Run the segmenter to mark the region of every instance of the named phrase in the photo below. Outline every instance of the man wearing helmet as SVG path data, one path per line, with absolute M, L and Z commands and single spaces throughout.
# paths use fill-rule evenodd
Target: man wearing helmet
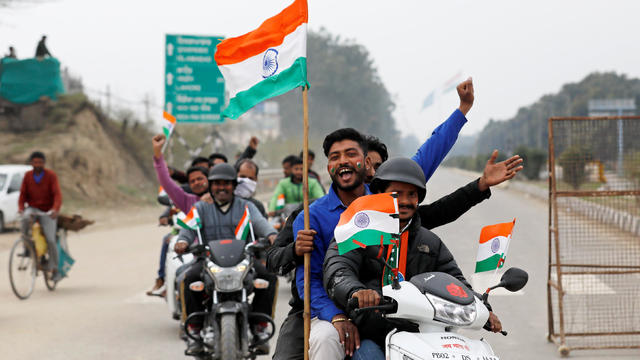
M 371 191 L 375 193 L 388 192 L 397 192 L 401 237 L 399 246 L 373 246 L 339 255 L 335 239 L 330 244 L 326 254 L 323 272 L 324 286 L 330 298 L 340 307 L 345 309 L 349 298 L 357 298 L 360 307 L 377 306 L 381 298 L 381 287 L 391 283 L 392 273 L 379 258 L 385 259 L 401 278 L 409 279 L 415 275 L 426 272 L 445 272 L 455 277 L 467 286 L 471 288 L 447 247 L 433 232 L 421 226 L 420 216 L 417 210 L 426 193 L 424 173 L 418 164 L 407 158 L 395 158 L 382 164 L 377 171 L 371 184 Z M 409 323 L 397 322 L 391 323 L 378 313 L 371 312 L 354 319 L 361 339 L 373 340 L 380 347 L 374 357 L 369 347 L 368 357 L 385 359 L 382 350 L 387 332 L 395 328 L 411 331 L 413 326 Z M 492 331 L 497 332 L 501 330 L 500 322 L 492 313 L 489 320 Z
M 199 201 L 195 205 L 202 222 L 201 232 L 204 244 L 214 240 L 229 239 L 235 239 L 235 227 L 240 223 L 246 207 L 249 211 L 253 229 L 257 238 L 266 237 L 272 244 L 277 232 L 260 213 L 253 203 L 245 199 L 234 196 L 234 189 L 237 183 L 237 175 L 234 167 L 226 163 L 221 163 L 214 166 L 209 173 L 209 191 L 214 203 Z M 253 311 L 272 315 L 273 304 L 277 283 L 277 277 L 267 271 L 262 264 L 257 261 L 254 265 L 257 273 L 257 277 L 269 281 L 268 289 L 256 289 L 253 304 Z M 184 306 L 183 311 L 187 316 L 194 312 L 203 311 L 203 293 L 191 291 L 189 285 L 193 282 L 200 280 L 200 275 L 202 271 L 202 262 L 195 262 L 184 275 Z M 175 248 L 175 252 L 182 255 L 195 240 L 198 234 L 194 230 L 181 229 Z M 202 344 L 189 339 L 186 355 L 196 355 L 202 351 Z M 189 331 L 197 337 L 200 329 L 197 324 L 190 325 Z

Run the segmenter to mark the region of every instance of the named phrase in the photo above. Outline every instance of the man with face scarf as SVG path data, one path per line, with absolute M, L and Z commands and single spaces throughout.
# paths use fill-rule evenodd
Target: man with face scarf
M 239 160 L 235 167 L 237 174 L 237 184 L 234 193 L 235 195 L 250 201 L 256 206 L 262 215 L 266 218 L 267 214 L 264 206 L 261 201 L 254 198 L 257 186 L 259 167 L 253 160 L 246 158 Z

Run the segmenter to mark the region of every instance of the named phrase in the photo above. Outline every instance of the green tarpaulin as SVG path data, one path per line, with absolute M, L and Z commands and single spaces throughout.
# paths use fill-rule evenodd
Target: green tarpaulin
M 58 60 L 54 58 L 47 58 L 40 60 L 34 58 L 30 59 L 18 60 L 10 58 L 3 58 L 0 63 L 0 97 L 14 103 L 23 104 L 28 104 L 36 102 L 44 95 L 56 100 L 56 96 L 65 92 L 64 86 L 60 74 L 60 64 Z

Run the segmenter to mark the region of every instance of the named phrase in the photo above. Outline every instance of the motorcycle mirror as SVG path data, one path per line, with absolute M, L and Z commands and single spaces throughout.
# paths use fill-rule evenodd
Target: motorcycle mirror
M 258 253 L 260 250 L 264 249 L 264 247 L 261 243 L 257 242 L 254 242 L 250 243 L 245 246 L 245 252 L 249 253 L 254 254 Z
M 164 195 L 162 196 L 158 196 L 157 199 L 158 203 L 159 203 L 162 205 L 168 206 L 172 206 L 172 203 L 168 195 Z
M 500 282 L 497 287 L 502 287 L 511 292 L 515 292 L 523 288 L 527 284 L 528 280 L 528 273 L 522 269 L 516 268 L 509 268 L 502 276 Z

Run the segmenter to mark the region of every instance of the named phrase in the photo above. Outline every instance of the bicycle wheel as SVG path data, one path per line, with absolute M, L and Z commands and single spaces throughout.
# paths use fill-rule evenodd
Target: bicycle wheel
M 27 299 L 33 291 L 37 272 L 36 255 L 35 249 L 30 242 L 23 239 L 18 239 L 14 244 L 10 252 L 9 269 L 10 284 L 15 295 L 20 299 Z

